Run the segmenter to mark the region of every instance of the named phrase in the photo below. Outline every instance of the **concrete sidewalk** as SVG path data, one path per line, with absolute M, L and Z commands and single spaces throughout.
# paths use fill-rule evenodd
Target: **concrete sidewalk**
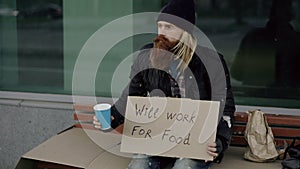
M 256 169 L 280 169 L 282 168 L 280 159 L 274 162 L 268 163 L 259 163 L 247 161 L 243 159 L 243 155 L 245 151 L 245 148 L 243 147 L 230 147 L 227 151 L 221 164 L 215 164 L 210 168 L 213 169 Z

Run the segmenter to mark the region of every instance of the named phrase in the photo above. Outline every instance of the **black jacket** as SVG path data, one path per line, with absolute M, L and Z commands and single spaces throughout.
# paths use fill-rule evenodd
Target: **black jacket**
M 126 87 L 121 96 L 114 106 L 112 106 L 111 112 L 114 119 L 112 122 L 112 127 L 115 128 L 124 122 L 124 115 L 126 108 L 127 96 L 149 96 L 149 94 L 156 95 L 155 92 L 150 92 L 156 89 L 161 89 L 166 97 L 172 97 L 171 87 L 170 76 L 169 74 L 161 70 L 153 69 L 149 67 L 149 51 L 153 46 L 153 44 L 149 44 L 142 49 L 131 68 L 130 81 L 129 85 Z M 211 55 L 212 51 L 206 48 L 198 46 L 188 66 L 184 73 L 185 91 L 186 98 L 190 98 L 196 100 L 212 100 L 212 93 L 211 82 L 206 68 L 200 58 L 213 56 L 206 56 Z M 233 124 L 234 120 L 235 105 L 231 88 L 230 81 L 229 72 L 223 57 L 223 56 L 217 53 L 218 60 L 221 60 L 220 68 L 225 73 L 226 85 L 225 91 L 223 88 L 226 98 L 221 99 L 224 101 L 224 106 L 223 115 L 230 116 L 231 118 L 231 124 Z M 222 158 L 224 150 L 227 149 L 231 139 L 231 128 L 229 128 L 227 122 L 221 118 L 217 130 L 217 139 L 221 140 L 223 149 L 218 158 L 219 162 Z M 196 53 L 202 55 L 202 57 L 198 57 Z M 213 77 L 210 79 L 218 79 Z M 216 70 L 218 77 L 218 70 Z

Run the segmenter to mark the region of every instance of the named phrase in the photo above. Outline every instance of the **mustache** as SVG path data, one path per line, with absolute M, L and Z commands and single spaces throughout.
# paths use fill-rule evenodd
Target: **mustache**
M 179 41 L 180 40 L 172 42 L 167 38 L 166 37 L 165 35 L 160 35 L 162 34 L 159 35 L 153 39 L 154 44 L 154 48 L 163 49 L 169 51 L 171 51 L 176 45 Z

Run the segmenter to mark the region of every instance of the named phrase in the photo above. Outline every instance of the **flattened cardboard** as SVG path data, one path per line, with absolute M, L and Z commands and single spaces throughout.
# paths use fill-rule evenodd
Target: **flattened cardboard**
M 213 160 L 213 158 L 207 154 L 207 147 L 208 143 L 215 142 L 218 117 L 219 113 L 219 102 L 213 101 L 205 101 L 186 99 L 150 97 L 133 97 L 129 96 L 127 101 L 126 114 L 120 152 L 134 153 L 138 153 L 159 156 L 179 157 L 208 160 Z
M 113 149 L 120 144 L 121 136 L 113 133 L 105 133 L 101 131 L 93 130 L 86 130 L 79 128 L 73 128 L 51 138 L 24 155 L 18 164 L 16 169 L 24 169 L 23 166 L 27 166 L 31 165 L 29 160 L 35 160 L 53 163 L 65 165 L 74 167 L 83 168 L 87 168 L 97 157 L 106 152 L 107 149 Z M 27 164 L 20 164 L 25 163 Z
M 53 137 L 27 153 L 22 157 L 36 160 L 50 162 L 67 165 L 77 167 L 84 168 L 89 165 L 92 160 L 105 150 L 102 149 L 89 139 L 84 131 L 81 129 L 74 128 L 67 131 L 58 135 Z
M 108 152 L 105 152 L 100 155 L 93 161 L 91 163 L 87 168 L 88 169 L 97 169 L 101 168 L 106 169 L 116 169 L 123 168 L 125 169 L 128 165 L 131 160 L 131 158 L 119 156 L 114 154 L 112 154 Z M 120 150 L 119 147 L 118 145 L 118 150 Z

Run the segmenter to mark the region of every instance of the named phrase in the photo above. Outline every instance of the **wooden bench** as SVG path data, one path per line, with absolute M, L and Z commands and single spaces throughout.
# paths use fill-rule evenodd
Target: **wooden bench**
M 269 114 L 265 114 L 267 121 L 269 125 L 272 129 L 275 139 L 276 144 L 280 147 L 284 147 L 285 143 L 290 144 L 293 137 L 300 136 L 300 116 L 282 115 Z M 93 111 L 93 106 L 89 105 L 74 105 L 74 111 L 75 109 L 74 117 L 75 123 L 74 127 L 77 127 L 86 129 L 97 130 L 93 126 L 92 122 L 94 114 Z M 233 129 L 233 136 L 231 142 L 231 146 L 247 146 L 247 143 L 244 137 L 245 130 L 248 119 L 248 114 L 244 112 L 235 112 L 235 123 Z M 117 130 L 117 132 L 122 133 L 122 125 Z M 300 144 L 299 140 L 298 143 Z
M 282 115 L 269 114 L 265 114 L 266 119 L 268 123 L 272 130 L 275 140 L 277 147 L 282 148 L 284 148 L 285 144 L 290 144 L 293 139 L 293 137 L 300 136 L 300 116 Z M 247 146 L 247 143 L 244 137 L 246 125 L 248 120 L 248 114 L 243 112 L 236 112 L 235 115 L 235 123 L 233 129 L 233 136 L 231 141 L 231 145 L 236 146 Z M 300 144 L 299 140 L 297 143 Z

